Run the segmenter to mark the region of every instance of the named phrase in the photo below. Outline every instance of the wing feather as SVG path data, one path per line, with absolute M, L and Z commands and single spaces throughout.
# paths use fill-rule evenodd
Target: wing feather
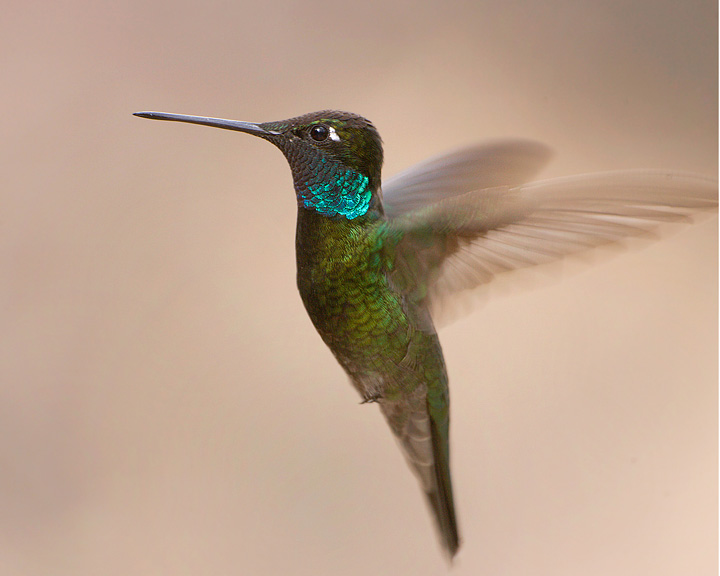
M 473 190 L 492 188 L 502 186 L 514 186 L 530 181 L 546 164 L 552 155 L 550 149 L 544 145 L 530 140 L 500 140 L 492 142 L 481 143 L 434 157 L 415 165 L 385 181 L 382 186 L 384 205 L 387 216 L 393 218 L 450 197 L 464 194 Z
M 395 269 L 391 277 L 398 288 L 418 301 L 424 301 L 435 313 L 450 294 L 489 282 L 496 274 L 558 259 L 564 256 L 645 233 L 665 222 L 688 221 L 699 211 L 717 209 L 717 181 L 697 175 L 658 171 L 619 171 L 551 179 L 515 186 L 501 186 L 448 196 L 405 213 L 390 221 L 389 226 L 400 238 L 396 247 Z

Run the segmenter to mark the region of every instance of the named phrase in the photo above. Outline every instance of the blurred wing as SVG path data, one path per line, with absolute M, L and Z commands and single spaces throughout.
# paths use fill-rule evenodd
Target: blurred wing
M 477 190 L 503 186 L 517 186 L 530 180 L 550 159 L 551 153 L 549 148 L 533 141 L 517 140 L 505 140 L 474 145 L 426 160 L 391 178 L 382 184 L 384 208 L 390 219 L 446 198 Z
M 397 238 L 395 266 L 389 277 L 398 288 L 415 299 L 427 303 L 435 313 L 447 295 L 488 282 L 498 273 L 547 262 L 577 252 L 643 233 L 663 222 L 687 219 L 694 211 L 717 208 L 717 181 L 699 176 L 655 171 L 626 171 L 584 175 L 540 181 L 513 188 L 503 187 L 475 191 L 443 200 L 395 219 L 388 225 Z

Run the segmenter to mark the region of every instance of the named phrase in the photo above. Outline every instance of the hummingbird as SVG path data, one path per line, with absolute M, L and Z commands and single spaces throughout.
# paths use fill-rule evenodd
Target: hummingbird
M 350 379 L 364 403 L 377 403 L 425 494 L 444 549 L 451 560 L 461 544 L 451 478 L 449 430 L 450 412 L 447 372 L 434 321 L 451 295 L 487 282 L 498 273 L 545 262 L 646 231 L 662 222 L 686 219 L 692 212 L 717 206 L 717 182 L 700 176 L 666 171 L 622 171 L 531 181 L 552 155 L 547 146 L 527 140 L 500 140 L 473 145 L 427 160 L 382 183 L 383 143 L 372 122 L 356 114 L 329 109 L 279 121 L 259 123 L 157 112 L 139 112 L 134 115 L 150 119 L 185 122 L 247 133 L 272 143 L 285 155 L 291 170 L 297 204 L 296 248 L 297 288 L 312 323 Z

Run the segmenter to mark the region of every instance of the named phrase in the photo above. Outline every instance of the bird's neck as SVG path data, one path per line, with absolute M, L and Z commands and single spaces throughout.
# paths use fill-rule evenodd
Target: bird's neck
M 333 216 L 326 216 L 314 209 L 309 209 L 299 205 L 296 232 L 296 243 L 298 274 L 304 271 L 309 271 L 319 266 L 327 266 L 330 261 L 338 261 L 348 257 L 359 249 L 367 242 L 367 230 L 384 216 L 375 209 L 367 210 L 364 215 L 351 219 L 339 215 Z

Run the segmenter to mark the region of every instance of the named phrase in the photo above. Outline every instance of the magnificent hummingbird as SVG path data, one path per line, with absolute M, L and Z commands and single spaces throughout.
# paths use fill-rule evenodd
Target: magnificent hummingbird
M 537 264 L 644 232 L 662 222 L 685 219 L 692 212 L 717 206 L 717 182 L 700 176 L 664 171 L 630 171 L 601 173 L 529 182 L 551 157 L 547 146 L 525 140 L 503 140 L 475 145 L 430 159 L 381 184 L 382 140 L 372 123 L 357 114 L 328 110 L 275 122 L 257 123 L 155 112 L 137 112 L 139 117 L 193 123 L 244 132 L 271 142 L 283 152 L 291 168 L 298 208 L 296 235 L 297 283 L 302 301 L 317 331 L 348 375 L 365 403 L 377 403 L 423 489 L 433 514 L 443 547 L 452 559 L 461 545 L 450 473 L 448 376 L 434 323 L 449 295 L 483 284 L 498 273 Z

